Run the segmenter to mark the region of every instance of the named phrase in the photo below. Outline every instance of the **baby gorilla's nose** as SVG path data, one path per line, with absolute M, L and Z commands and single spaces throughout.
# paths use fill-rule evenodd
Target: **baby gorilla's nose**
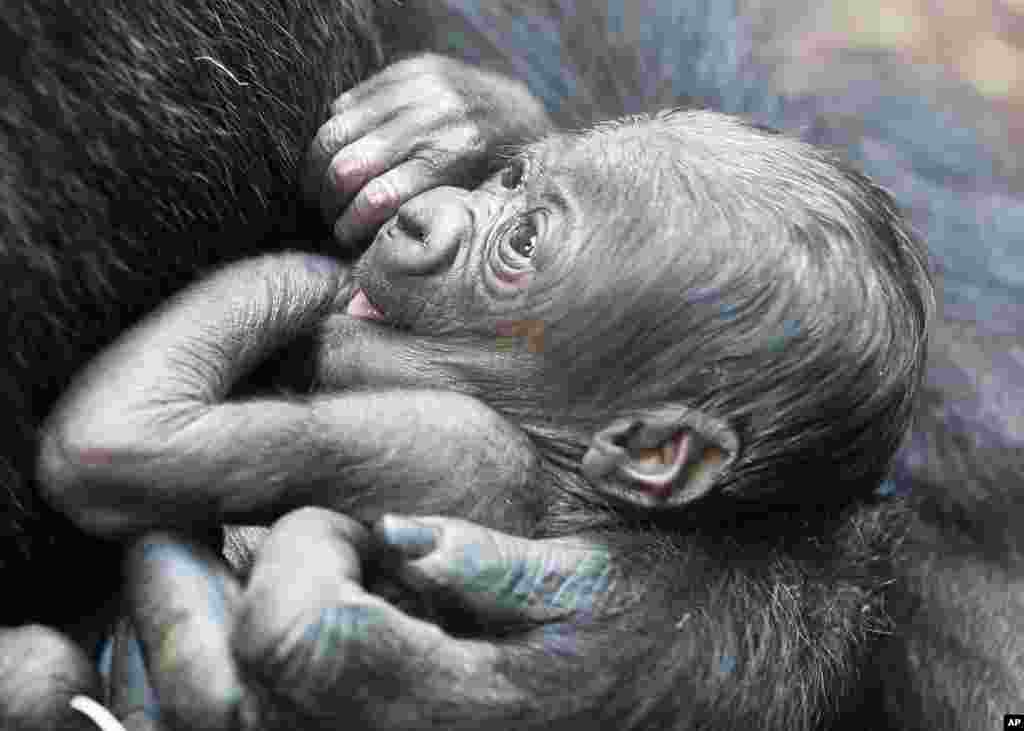
M 382 229 L 373 247 L 376 263 L 394 274 L 431 274 L 451 265 L 462 241 L 471 233 L 471 220 L 460 190 L 452 188 L 438 188 L 422 194 L 402 205 L 393 221 Z

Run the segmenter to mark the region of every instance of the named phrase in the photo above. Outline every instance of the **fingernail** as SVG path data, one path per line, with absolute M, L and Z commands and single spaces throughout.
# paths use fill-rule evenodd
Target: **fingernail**
M 142 647 L 133 626 L 129 620 L 123 619 L 119 623 L 113 639 L 114 644 L 109 683 L 108 701 L 124 716 L 139 711 L 151 721 L 160 721 L 160 707 L 153 688 L 149 681 Z
M 414 520 L 405 518 L 399 518 L 392 516 L 383 516 L 380 526 L 380 533 L 383 540 L 389 545 L 402 553 L 406 559 L 412 560 L 424 557 L 433 551 L 437 544 L 437 533 L 434 528 Z
M 387 177 L 378 177 L 367 185 L 363 191 L 368 208 L 364 213 L 371 214 L 377 214 L 380 210 L 393 208 L 397 207 L 399 201 L 393 185 L 389 181 Z

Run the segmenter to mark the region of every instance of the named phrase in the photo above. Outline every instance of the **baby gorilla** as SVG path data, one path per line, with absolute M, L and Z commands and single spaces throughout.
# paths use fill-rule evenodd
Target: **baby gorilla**
M 671 112 L 608 123 L 582 133 L 555 135 L 530 146 L 478 189 L 434 188 L 402 206 L 353 269 L 307 255 L 268 257 L 233 266 L 191 289 L 124 337 L 84 373 L 47 425 L 40 467 L 49 498 L 87 530 L 111 536 L 129 536 L 151 528 L 266 521 L 294 506 L 317 504 L 370 520 L 386 512 L 457 515 L 504 531 L 538 537 L 586 534 L 608 548 L 643 610 L 602 617 L 607 624 L 539 662 L 525 652 L 506 671 L 513 682 L 539 690 L 579 682 L 579 706 L 628 727 L 682 726 L 812 728 L 858 707 L 857 670 L 879 625 L 887 529 L 869 500 L 903 436 L 923 364 L 932 295 L 923 251 L 885 192 L 823 151 L 724 116 L 703 112 Z M 312 332 L 316 388 L 308 395 L 236 398 L 238 384 L 273 352 Z M 610 686 L 581 664 L 589 644 L 621 636 L 621 625 L 635 627 L 633 646 L 608 648 L 613 677 L 646 678 L 642 691 L 625 682 Z M 635 710 L 637 696 L 655 700 Z

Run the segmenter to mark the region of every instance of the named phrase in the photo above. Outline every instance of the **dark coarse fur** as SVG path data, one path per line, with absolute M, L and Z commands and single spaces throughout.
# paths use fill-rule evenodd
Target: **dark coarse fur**
M 372 3 L 355 0 L 192 0 L 187 2 L 16 0 L 0 6 L 0 45 L 4 54 L 0 84 L 0 156 L 3 179 L 0 188 L 0 313 L 6 332 L 0 377 L 0 406 L 7 427 L 0 462 L 0 566 L 6 588 L 0 621 L 66 619 L 110 592 L 99 565 L 117 565 L 40 503 L 28 479 L 36 453 L 35 430 L 76 367 L 137 317 L 209 265 L 282 245 L 288 238 L 321 236 L 306 229 L 315 216 L 301 216 L 295 195 L 298 164 L 329 103 L 340 92 L 382 65 Z M 95 580 L 80 602 L 68 603 L 65 589 L 54 582 L 55 595 L 46 590 L 49 577 L 82 570 Z
M 923 731 L 935 728 L 978 731 L 999 726 L 1003 714 L 1020 708 L 1024 694 L 1024 532 L 1020 529 L 1024 508 L 1024 427 L 1018 395 L 1024 387 L 1024 336 L 994 333 L 975 323 L 949 321 L 936 332 L 916 427 L 898 457 L 892 484 L 914 510 L 895 563 L 898 581 L 891 593 L 890 610 L 900 630 L 876 661 L 878 676 L 885 679 L 888 709 L 892 717 L 904 719 L 904 728 Z

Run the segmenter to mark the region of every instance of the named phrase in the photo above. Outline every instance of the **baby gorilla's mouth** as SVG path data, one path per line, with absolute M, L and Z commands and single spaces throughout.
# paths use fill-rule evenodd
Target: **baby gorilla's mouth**
M 347 307 L 346 312 L 349 316 L 359 319 L 379 321 L 386 320 L 382 312 L 370 301 L 362 288 L 358 288 L 355 292 Z

